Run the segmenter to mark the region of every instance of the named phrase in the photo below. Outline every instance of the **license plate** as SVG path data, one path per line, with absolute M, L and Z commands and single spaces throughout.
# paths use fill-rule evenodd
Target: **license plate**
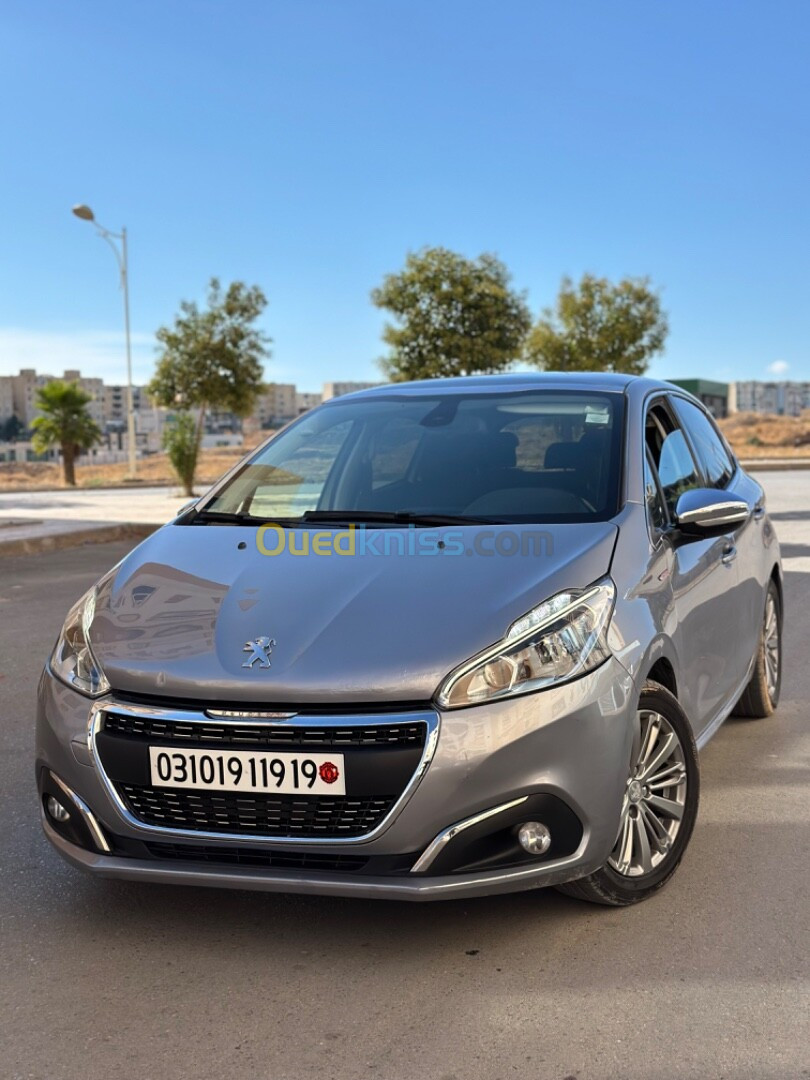
M 150 746 L 149 753 L 152 785 L 158 787 L 245 792 L 314 795 L 345 795 L 343 754 L 302 754 L 285 752 L 219 751 L 196 749 L 175 750 L 163 747 Z

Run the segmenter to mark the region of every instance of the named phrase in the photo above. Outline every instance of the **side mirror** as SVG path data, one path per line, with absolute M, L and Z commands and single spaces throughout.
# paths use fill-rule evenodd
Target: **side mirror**
M 680 531 L 686 534 L 697 536 L 726 531 L 730 527 L 744 522 L 750 514 L 749 505 L 744 501 L 717 489 L 699 488 L 684 492 L 678 499 L 675 512 L 675 524 Z

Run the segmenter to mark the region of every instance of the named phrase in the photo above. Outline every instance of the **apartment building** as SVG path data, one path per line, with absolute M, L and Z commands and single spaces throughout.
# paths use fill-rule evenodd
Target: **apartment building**
M 13 402 L 13 412 L 26 428 L 30 427 L 33 420 L 38 414 L 36 403 L 36 395 L 38 390 L 52 380 L 52 376 L 44 375 L 38 375 L 35 369 L 21 369 L 18 375 L 10 376 L 12 386 Z
M 104 379 L 92 377 L 83 377 L 79 370 L 66 370 L 61 378 L 65 382 L 75 382 L 83 392 L 89 395 L 91 399 L 87 406 L 87 411 L 99 427 L 104 428 Z
M 373 382 L 354 382 L 345 381 L 341 382 L 327 382 L 323 383 L 322 398 L 323 401 L 361 390 L 372 388 L 384 384 Z
M 258 422 L 259 427 L 264 428 L 276 427 L 293 419 L 298 415 L 297 402 L 297 389 L 295 384 L 268 383 L 259 397 L 254 410 L 254 416 Z
M 252 415 L 244 421 L 245 430 L 255 431 L 279 427 L 329 399 L 381 384 L 349 381 L 325 382 L 322 393 L 298 391 L 296 384 L 268 383 L 259 397 Z M 66 381 L 75 381 L 91 398 L 87 408 L 91 416 L 103 430 L 119 436 L 127 426 L 128 390 L 125 384 L 105 384 L 102 378 L 83 377 L 79 370 L 68 370 L 60 377 Z M 22 369 L 18 375 L 0 376 L 0 424 L 15 414 L 25 428 L 29 428 L 37 414 L 36 401 L 37 391 L 53 379 L 51 375 L 39 374 L 33 369 Z M 156 410 L 143 387 L 133 386 L 133 403 L 139 447 L 151 451 L 158 449 L 167 410 Z M 210 409 L 206 417 L 205 430 L 208 435 L 237 434 L 244 424 L 232 414 Z
M 738 381 L 730 385 L 729 411 L 761 413 L 790 416 L 797 416 L 805 409 L 810 409 L 810 381 L 797 382 L 789 381 Z
M 104 423 L 113 425 L 126 424 L 127 420 L 128 389 L 126 385 L 103 385 L 102 412 Z M 142 386 L 133 386 L 133 408 L 136 413 L 146 404 Z
M 6 423 L 14 414 L 14 403 L 13 384 L 11 376 L 0 376 L 0 424 Z
M 33 421 L 39 413 L 36 402 L 38 391 L 56 378 L 46 374 L 38 374 L 35 369 L 21 369 L 17 375 L 0 376 L 0 421 L 8 419 L 11 414 L 16 415 L 25 428 L 30 428 Z M 104 387 L 103 380 L 99 378 L 85 378 L 76 370 L 66 370 L 60 378 L 64 381 L 75 381 L 91 398 L 88 408 L 89 413 L 99 426 L 104 426 Z
M 311 392 L 296 392 L 296 414 L 300 415 L 321 404 L 322 400 L 322 394 Z

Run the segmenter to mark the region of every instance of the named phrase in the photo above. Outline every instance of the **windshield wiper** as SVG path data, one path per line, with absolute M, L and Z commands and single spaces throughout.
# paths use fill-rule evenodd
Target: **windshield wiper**
M 300 526 L 304 521 L 300 518 L 293 518 L 277 517 L 266 515 L 256 516 L 246 512 L 229 512 L 205 510 L 195 512 L 189 523 L 229 524 L 247 526 L 256 526 L 264 524 L 274 524 L 284 527 L 293 527 Z
M 312 510 L 304 512 L 301 520 L 305 522 L 375 524 L 440 526 L 445 525 L 466 525 L 499 524 L 497 519 L 459 515 L 422 513 L 406 511 L 371 511 L 346 509 L 348 510 Z
M 247 512 L 228 512 L 203 509 L 192 513 L 187 524 L 219 524 L 244 526 L 277 525 L 283 528 L 298 528 L 311 524 L 355 524 L 408 525 L 432 527 L 462 525 L 503 524 L 499 519 L 447 514 L 418 513 L 407 511 L 323 510 L 309 510 L 295 518 L 277 517 L 269 515 L 253 515 Z

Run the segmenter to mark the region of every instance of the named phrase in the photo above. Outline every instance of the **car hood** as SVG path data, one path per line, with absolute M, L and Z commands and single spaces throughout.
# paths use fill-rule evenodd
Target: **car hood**
M 90 635 L 93 650 L 114 690 L 178 699 L 275 705 L 429 701 L 449 671 L 502 637 L 513 620 L 561 589 L 585 587 L 608 572 L 617 531 L 613 522 L 582 525 L 466 527 L 432 532 L 446 537 L 446 549 L 419 554 L 412 548 L 420 531 L 390 528 L 366 533 L 379 546 L 387 536 L 391 554 L 320 555 L 260 554 L 254 527 L 166 525 L 137 548 L 101 581 Z M 269 666 L 244 666 L 252 657 L 245 644 L 260 638 L 273 639 Z M 307 529 L 286 533 L 299 545 Z

